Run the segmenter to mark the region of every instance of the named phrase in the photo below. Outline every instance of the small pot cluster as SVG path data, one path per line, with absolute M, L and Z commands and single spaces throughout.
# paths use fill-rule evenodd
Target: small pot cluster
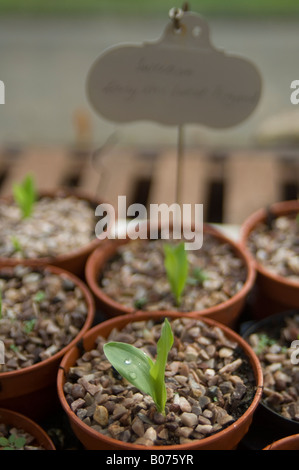
M 34 436 L 22 429 L 6 424 L 0 422 L 0 450 L 45 450 L 41 445 L 37 444 Z
M 228 300 L 242 289 L 247 275 L 247 270 L 242 259 L 236 255 L 230 245 L 222 242 L 210 234 L 205 234 L 202 249 L 188 252 L 189 270 L 189 275 L 179 307 L 175 302 L 166 275 L 164 264 L 163 240 L 154 240 L 146 242 L 142 240 L 133 241 L 119 247 L 117 255 L 106 264 L 99 282 L 104 293 L 126 307 L 148 311 L 170 310 L 183 312 L 200 311 L 212 307 Z
M 161 332 L 161 324 L 150 320 L 130 323 L 120 331 L 114 329 L 107 339 L 99 336 L 93 349 L 84 353 L 70 369 L 64 387 L 65 396 L 72 410 L 84 423 L 100 433 L 121 441 L 148 446 L 176 445 L 192 442 L 196 439 L 203 439 L 222 430 L 240 417 L 251 404 L 255 391 L 255 380 L 251 365 L 236 343 L 230 340 L 218 326 L 211 326 L 199 320 L 188 318 L 179 318 L 170 321 L 174 337 L 173 346 L 169 353 L 165 374 L 167 397 L 165 414 L 158 413 L 151 397 L 142 393 L 119 375 L 107 360 L 103 352 L 103 345 L 109 341 L 119 341 L 131 344 L 145 352 L 153 359 L 156 354 L 156 345 Z
M 260 223 L 253 229 L 248 237 L 247 245 L 249 249 L 259 263 L 268 270 L 274 274 L 284 277 L 297 282 L 299 281 L 299 220 L 296 212 L 288 215 L 281 215 L 268 222 Z
M 0 205 L 0 231 L 1 235 L 0 246 L 0 257 L 7 258 L 25 259 L 49 257 L 54 257 L 72 252 L 90 243 L 94 238 L 94 230 L 95 224 L 94 211 L 90 204 L 85 200 L 70 196 L 66 197 L 44 197 L 37 200 L 34 205 L 34 211 L 30 217 L 24 218 L 20 209 L 17 204 L 2 201 Z
M 271 331 L 265 330 L 254 333 L 249 336 L 249 343 L 257 354 L 262 366 L 264 378 L 263 401 L 269 408 L 286 418 L 299 422 L 299 365 L 296 365 L 292 360 L 295 350 L 291 346 L 293 341 L 299 340 L 299 315 L 294 316 L 286 318 L 284 326 L 276 331 Z
M 0 372 L 8 372 L 31 366 L 52 356 L 66 346 L 76 337 L 86 321 L 87 313 L 87 306 L 82 290 L 66 275 L 56 274 L 45 268 L 36 269 L 19 265 L 14 268 L 0 269 L 1 310 L 0 317 L 0 339 L 5 345 L 5 364 L 0 364 Z

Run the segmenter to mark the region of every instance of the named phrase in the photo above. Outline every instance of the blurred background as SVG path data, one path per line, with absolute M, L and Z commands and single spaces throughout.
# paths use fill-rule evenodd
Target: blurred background
M 43 173 L 40 177 L 40 185 L 66 184 L 96 189 L 100 186 L 103 173 L 102 161 L 95 166 L 96 157 L 103 157 L 103 148 L 93 160 L 94 167 L 85 170 L 84 159 L 61 165 L 64 153 L 69 156 L 70 150 L 86 148 L 86 156 L 113 140 L 111 157 L 107 157 L 106 168 L 111 181 L 110 190 L 107 177 L 103 195 L 114 201 L 117 193 L 128 194 L 131 202 L 167 202 L 173 200 L 172 177 L 178 129 L 147 122 L 121 125 L 115 125 L 94 114 L 87 101 L 85 93 L 86 75 L 92 63 L 106 48 L 121 43 L 139 43 L 157 40 L 161 35 L 167 22 L 170 8 L 183 6 L 170 0 L 0 0 L 0 78 L 5 84 L 6 103 L 0 107 L 0 146 L 2 153 L 0 164 L 0 192 L 9 192 L 11 180 L 20 176 L 31 166 L 42 173 L 46 163 L 51 161 L 50 167 L 56 167 L 55 179 Z M 202 14 L 209 23 L 211 40 L 215 47 L 243 56 L 254 62 L 262 74 L 263 88 L 261 100 L 256 110 L 245 122 L 229 130 L 215 131 L 199 126 L 185 126 L 185 150 L 197 153 L 189 157 L 190 169 L 185 171 L 186 186 L 192 186 L 192 194 L 185 192 L 185 201 L 206 202 L 208 221 L 238 223 L 255 208 L 278 199 L 296 197 L 298 192 L 297 146 L 299 134 L 299 112 L 290 100 L 292 80 L 299 79 L 299 0 L 225 0 L 194 0 L 189 2 L 189 10 Z M 122 171 L 119 161 L 125 160 L 112 152 L 115 145 L 120 153 L 133 155 L 127 149 L 133 149 L 138 163 L 125 164 Z M 160 152 L 170 149 L 173 155 L 160 158 Z M 26 153 L 23 166 L 15 159 Z M 243 205 L 238 204 L 238 191 L 242 193 Z M 195 171 L 197 179 L 188 183 Z M 42 148 L 47 157 L 41 162 Z

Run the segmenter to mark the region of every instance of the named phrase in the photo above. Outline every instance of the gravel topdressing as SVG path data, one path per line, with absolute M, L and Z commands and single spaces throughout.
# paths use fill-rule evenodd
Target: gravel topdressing
M 5 363 L 0 365 L 0 372 L 8 372 L 31 366 L 52 356 L 66 346 L 76 337 L 86 321 L 88 310 L 87 304 L 83 292 L 67 276 L 54 274 L 46 269 L 33 269 L 28 267 L 18 266 L 11 270 L 2 268 L 0 272 L 0 288 L 2 300 L 2 305 L 0 319 L 0 340 L 4 343 L 5 351 Z
M 174 344 L 168 356 L 165 375 L 167 398 L 165 414 L 159 413 L 151 397 L 142 393 L 119 375 L 107 360 L 103 352 L 103 345 L 108 341 L 119 341 L 132 344 L 145 352 L 154 360 L 156 355 L 156 347 L 162 325 L 151 320 L 132 322 L 120 331 L 114 329 L 106 340 L 99 336 L 93 349 L 84 353 L 69 370 L 64 388 L 66 399 L 72 411 L 88 426 L 100 433 L 121 441 L 147 446 L 158 446 L 184 444 L 213 435 L 236 421 L 248 408 L 252 402 L 256 389 L 256 383 L 253 371 L 248 359 L 235 341 L 230 340 L 219 327 L 209 325 L 199 320 L 181 318 L 170 321 L 174 337 Z
M 292 346 L 293 341 L 298 341 L 299 335 L 299 314 L 290 317 L 286 317 L 280 327 L 275 326 L 262 329 L 250 335 L 249 342 L 252 347 L 258 356 L 262 366 L 264 379 L 263 402 L 271 409 L 286 418 L 298 422 L 299 427 L 299 382 L 298 343 Z
M 247 274 L 247 269 L 243 260 L 235 254 L 232 247 L 213 236 L 205 234 L 202 249 L 195 251 L 188 251 L 189 269 L 189 277 L 187 281 L 180 305 L 176 305 L 166 274 L 164 266 L 164 259 L 163 246 L 166 242 L 162 240 L 149 241 L 137 240 L 121 246 L 114 258 L 107 262 L 99 280 L 99 285 L 105 294 L 124 306 L 148 311 L 159 310 L 178 310 L 182 312 L 199 311 L 227 301 L 241 290 L 246 280 Z
M 22 429 L 17 427 L 2 423 L 0 423 L 0 450 L 6 450 L 10 449 L 15 450 L 45 450 L 44 447 L 38 444 L 34 436 Z
M 259 263 L 271 273 L 284 277 L 299 283 L 299 219 L 295 213 L 288 216 L 280 216 L 274 219 L 271 225 L 264 223 L 258 224 L 251 232 L 248 238 L 247 244 L 249 249 Z
M 64 255 L 85 246 L 95 238 L 95 225 L 94 210 L 87 201 L 79 199 L 75 197 L 70 196 L 68 197 L 41 197 L 34 205 L 33 214 L 28 218 L 24 219 L 18 206 L 13 203 L 6 203 L 2 201 L 0 205 L 0 231 L 1 235 L 0 244 L 0 257 L 23 259 L 30 258 L 53 257 L 60 255 Z

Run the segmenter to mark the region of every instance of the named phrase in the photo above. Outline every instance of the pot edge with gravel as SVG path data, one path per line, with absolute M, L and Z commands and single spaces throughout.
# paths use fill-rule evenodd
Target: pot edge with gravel
M 216 449 L 225 449 L 234 448 L 242 438 L 247 431 L 252 419 L 252 415 L 256 408 L 260 399 L 262 383 L 262 376 L 258 360 L 248 344 L 233 331 L 221 324 L 210 319 L 203 319 L 199 318 L 198 322 L 202 322 L 205 325 L 214 326 L 220 328 L 221 332 L 225 332 L 231 340 L 236 341 L 249 359 L 255 380 L 255 384 L 256 388 L 251 402 L 247 409 L 234 423 L 210 436 L 203 439 L 196 439 L 186 443 L 165 445 L 150 445 L 146 447 L 143 445 L 123 442 L 113 438 L 101 434 L 83 422 L 71 409 L 67 400 L 63 389 L 67 379 L 67 374 L 74 365 L 79 356 L 79 352 L 76 348 L 72 348 L 63 358 L 59 372 L 57 382 L 59 399 L 64 410 L 67 414 L 71 425 L 75 433 L 79 439 L 87 449 L 151 449 L 195 449 L 199 448 Z M 160 313 L 142 313 L 132 314 L 108 320 L 93 328 L 84 336 L 83 343 L 86 351 L 90 351 L 93 347 L 98 334 L 108 337 L 109 333 L 112 329 L 117 327 L 120 329 L 131 322 L 137 322 L 152 319 L 153 321 L 160 320 L 166 317 Z M 171 320 L 185 319 L 186 321 L 196 323 L 196 320 L 182 314 L 171 312 L 173 313 L 166 316 Z M 211 432 L 211 428 L 206 427 L 201 424 L 198 429 Z M 193 419 L 195 416 L 189 416 L 187 410 L 183 419 Z M 207 422 L 207 418 L 203 417 L 201 420 Z M 173 406 L 177 409 L 177 403 Z
M 100 202 L 94 197 L 84 191 L 75 189 L 58 188 L 54 190 L 39 190 L 36 196 L 37 200 L 52 200 L 57 198 L 57 200 L 70 198 L 86 204 L 92 209 L 93 215 L 91 216 L 92 220 L 90 228 L 90 240 L 80 246 L 74 247 L 67 252 L 63 251 L 55 254 L 36 257 L 26 257 L 18 255 L 17 257 L 7 256 L 0 256 L 0 262 L 13 266 L 21 262 L 21 263 L 32 266 L 49 264 L 57 266 L 81 276 L 84 274 L 84 269 L 85 263 L 90 253 L 102 243 L 95 235 L 95 228 L 97 220 L 94 214 L 94 210 Z M 11 248 L 19 252 L 22 248 L 17 236 L 11 236 Z M 12 203 L 16 206 L 12 194 L 0 199 L 5 205 Z
M 30 272 L 48 272 L 59 278 L 60 276 L 72 283 L 75 289 L 79 289 L 82 294 L 82 300 L 86 305 L 86 312 L 83 325 L 69 343 L 64 345 L 62 348 L 43 360 L 26 367 L 16 369 L 0 373 L 1 390 L 0 391 L 0 405 L 5 408 L 15 409 L 17 411 L 28 410 L 27 414 L 33 418 L 38 417 L 40 412 L 47 412 L 47 406 L 45 406 L 47 398 L 52 399 L 58 365 L 65 352 L 79 341 L 85 332 L 91 327 L 94 317 L 95 307 L 92 295 L 83 282 L 73 274 L 58 267 L 49 265 L 47 266 L 34 268 L 22 265 L 17 267 L 6 266 L 1 268 L 2 271 L 11 272 L 21 268 Z M 39 393 L 42 389 L 45 393 Z
M 298 349 L 299 315 L 299 310 L 288 310 L 262 319 L 250 326 L 244 332 L 243 337 L 251 346 L 255 350 L 262 368 L 263 376 L 266 374 L 266 378 L 264 378 L 264 388 L 265 392 L 262 396 L 256 418 L 266 428 L 273 428 L 274 438 L 279 438 L 294 434 L 299 432 L 299 390 L 298 381 L 299 367 L 291 362 L 297 362 L 298 353 Z M 297 414 L 296 418 L 292 417 L 288 412 L 295 413 L 297 408 Z M 297 385 L 297 391 L 292 389 Z M 284 407 L 284 414 L 281 413 Z
M 290 214 L 297 214 L 299 211 L 299 200 L 292 200 L 273 203 L 269 207 L 260 209 L 250 215 L 242 224 L 240 234 L 240 245 L 247 253 L 253 263 L 257 273 L 257 283 L 262 295 L 265 295 L 268 299 L 288 308 L 299 308 L 299 298 L 298 293 L 299 283 L 293 280 L 275 273 L 264 267 L 262 263 L 259 263 L 248 247 L 248 239 L 255 227 L 262 223 L 272 224 L 273 220 L 280 216 L 287 216 Z
M 242 287 L 229 298 L 227 298 L 213 306 L 195 310 L 188 311 L 188 314 L 199 314 L 206 317 L 214 319 L 229 326 L 233 327 L 245 303 L 246 298 L 253 286 L 255 279 L 255 271 L 253 263 L 247 252 L 237 243 L 228 238 L 223 234 L 213 227 L 206 224 L 204 226 L 204 234 L 216 239 L 220 246 L 228 245 L 231 252 L 235 254 L 237 259 L 242 261 L 245 272 L 245 279 Z M 133 241 L 128 239 L 124 240 L 112 240 L 106 244 L 105 249 L 101 247 L 97 248 L 89 257 L 86 264 L 85 273 L 87 283 L 91 290 L 94 294 L 97 302 L 108 316 L 112 316 L 126 314 L 138 311 L 146 311 L 143 307 L 138 305 L 130 307 L 122 304 L 110 296 L 106 294 L 99 284 L 99 280 L 101 277 L 106 265 L 114 258 L 119 247 L 122 247 Z M 169 306 L 158 311 L 166 313 L 170 311 L 180 311 L 179 307 L 171 309 Z M 149 240 L 139 240 L 139 242 L 146 242 Z
M 0 424 L 4 424 L 10 427 L 21 429 L 32 436 L 39 447 L 40 446 L 45 450 L 56 450 L 54 445 L 51 439 L 45 430 L 37 423 L 26 416 L 18 412 L 2 408 L 0 408 Z

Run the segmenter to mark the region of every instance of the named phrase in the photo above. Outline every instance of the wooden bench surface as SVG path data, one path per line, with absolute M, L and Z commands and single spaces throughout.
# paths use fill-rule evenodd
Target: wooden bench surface
M 108 150 L 104 156 L 97 157 L 95 149 L 83 148 L 36 147 L 20 149 L 0 149 L 0 195 L 10 194 L 13 182 L 20 182 L 29 171 L 34 174 L 39 189 L 54 189 L 60 187 L 68 187 L 81 189 L 116 206 L 118 195 L 126 195 L 128 205 L 137 202 L 147 205 L 151 203 L 175 203 L 176 173 L 177 157 L 175 148 L 146 149 L 123 147 L 117 145 Z M 199 203 L 204 204 L 205 221 L 239 225 L 251 212 L 276 201 L 298 197 L 299 169 L 296 155 L 286 156 L 282 151 L 268 150 L 227 150 L 221 155 L 208 149 L 186 148 L 184 154 L 184 159 L 182 171 L 182 203 Z

